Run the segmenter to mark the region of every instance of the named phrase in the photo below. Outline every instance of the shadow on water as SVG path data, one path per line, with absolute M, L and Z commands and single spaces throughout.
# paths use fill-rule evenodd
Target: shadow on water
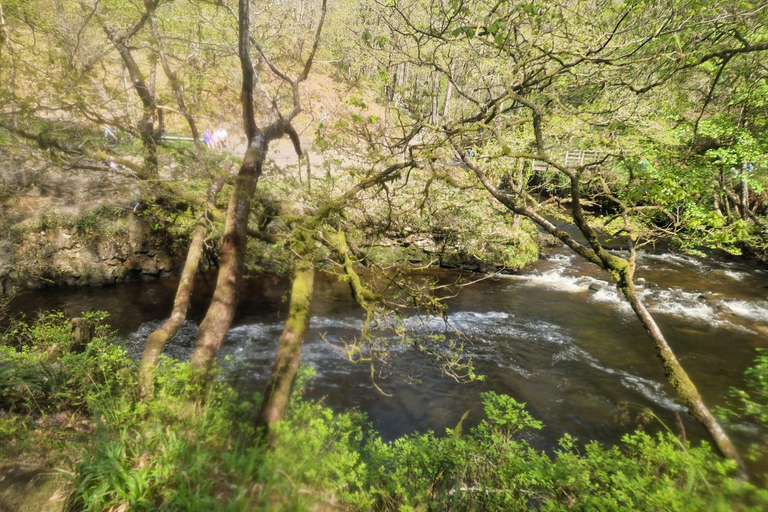
M 466 411 L 470 411 L 468 423 L 477 423 L 481 413 L 480 393 L 486 389 L 506 393 L 527 404 L 530 412 L 547 426 L 531 440 L 538 446 L 550 448 L 565 431 L 581 438 L 613 443 L 635 426 L 634 421 L 646 407 L 674 431 L 681 417 L 688 439 L 705 438 L 703 429 L 689 418 L 675 398 L 646 334 L 605 274 L 569 253 L 556 250 L 522 273 L 488 279 L 463 288 L 449 303 L 448 322 L 466 336 L 479 373 L 486 375 L 486 381 L 462 385 L 443 375 L 424 355 L 409 346 L 399 346 L 392 361 L 399 372 L 377 382 L 390 397 L 382 396 L 371 382 L 369 366 L 352 364 L 330 344 L 356 337 L 364 317 L 351 298 L 346 284 L 324 274 L 317 278 L 310 331 L 303 350 L 303 362 L 318 369 L 308 393 L 335 409 L 354 407 L 366 413 L 385 439 L 430 429 L 439 432 L 455 426 Z M 666 336 L 710 406 L 725 405 L 728 386 L 743 386 L 743 371 L 753 362 L 756 347 L 768 347 L 768 271 L 722 258 L 700 259 L 666 253 L 642 253 L 639 259 L 640 291 Z M 131 340 L 128 349 L 138 358 L 147 335 L 168 316 L 175 292 L 176 280 L 145 283 L 139 282 L 104 288 L 48 289 L 20 293 L 11 305 L 17 311 L 60 309 L 73 316 L 94 308 L 111 312 L 110 323 Z M 268 377 L 287 308 L 288 279 L 263 276 L 246 281 L 237 315 L 222 352 L 222 363 L 240 388 L 260 392 Z M 214 280 L 207 275 L 198 282 L 188 322 L 167 347 L 165 353 L 184 360 L 192 352 L 197 326 L 204 313 Z M 451 331 L 441 320 L 411 318 L 405 319 L 415 335 Z M 453 282 L 460 276 L 454 272 L 432 272 L 444 282 Z M 754 440 L 756 434 L 736 438 L 743 446 Z M 657 421 L 648 428 L 664 428 Z

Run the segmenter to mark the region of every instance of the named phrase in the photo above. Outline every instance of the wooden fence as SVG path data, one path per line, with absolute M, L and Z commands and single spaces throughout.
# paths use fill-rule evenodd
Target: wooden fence
M 564 153 L 562 161 L 565 166 L 571 167 L 583 165 L 586 163 L 600 159 L 604 153 L 603 151 L 595 150 L 591 150 L 587 151 L 568 151 Z M 540 160 L 532 160 L 532 171 L 539 172 L 547 171 L 550 167 L 548 163 Z

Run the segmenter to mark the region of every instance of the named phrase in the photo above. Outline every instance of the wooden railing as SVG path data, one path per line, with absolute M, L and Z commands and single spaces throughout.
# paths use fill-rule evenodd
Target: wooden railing
M 565 152 L 562 158 L 562 161 L 565 166 L 571 167 L 580 166 L 593 161 L 599 160 L 604 153 L 603 151 L 595 150 L 589 150 L 587 151 L 569 151 Z M 550 166 L 548 163 L 538 160 L 532 160 L 532 170 L 536 172 L 542 172 L 548 170 Z

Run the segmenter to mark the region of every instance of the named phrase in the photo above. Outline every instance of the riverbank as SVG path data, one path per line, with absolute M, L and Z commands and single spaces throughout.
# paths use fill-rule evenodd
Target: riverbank
M 182 248 L 175 244 L 167 233 L 152 230 L 150 223 L 126 207 L 105 206 L 79 216 L 68 218 L 61 216 L 44 218 L 41 224 L 21 230 L 11 230 L 11 239 L 6 242 L 6 249 L 0 256 L 0 292 L 7 295 L 21 290 L 56 286 L 96 286 L 169 277 L 177 273 L 184 256 Z
M 19 183 L 16 192 L 4 200 L 0 218 L 0 227 L 8 235 L 0 244 L 0 295 L 31 289 L 55 286 L 96 286 L 167 278 L 180 273 L 195 220 L 192 205 L 168 195 L 151 195 L 134 180 L 122 173 L 105 172 L 72 174 L 66 180 L 60 170 L 44 169 L 30 183 Z M 372 232 L 364 213 L 352 214 L 350 240 L 360 251 L 358 256 L 380 267 L 436 267 L 475 272 L 514 271 L 537 259 L 542 238 L 526 223 L 511 223 L 501 220 L 483 221 L 484 212 L 476 207 L 456 210 L 443 199 L 433 199 L 441 217 L 426 223 L 418 211 L 402 216 L 385 228 Z M 250 273 L 282 275 L 290 270 L 290 252 L 284 245 L 253 239 L 248 268 Z M 220 229 L 214 225 L 205 250 L 201 270 L 215 268 Z M 268 197 L 285 197 L 285 188 L 291 186 L 279 174 L 262 180 Z M 309 207 L 269 198 L 280 209 L 284 203 L 295 209 Z M 185 186 L 201 188 L 203 184 L 190 182 Z M 367 208 L 381 208 L 381 204 L 369 203 Z M 279 218 L 272 223 L 283 225 Z
M 4 392 L 0 442 L 10 476 L 33 476 L 25 486 L 8 479 L 0 495 L 10 512 L 42 504 L 51 512 L 107 509 L 213 511 L 239 509 L 344 510 L 399 510 L 411 508 L 495 510 L 537 507 L 556 511 L 604 509 L 658 510 L 659 505 L 685 511 L 720 509 L 758 511 L 767 504 L 763 477 L 751 484 L 731 479 L 735 466 L 714 454 L 706 444 L 687 441 L 668 432 L 656 435 L 629 431 L 615 446 L 581 442 L 568 434 L 560 439 L 557 450 L 547 453 L 532 445 L 530 436 L 544 426 L 526 406 L 505 394 L 482 392 L 477 418 L 460 417 L 448 430 L 404 435 L 388 442 L 372 429 L 359 410 L 334 411 L 301 395 L 313 386 L 313 372 L 303 372 L 286 419 L 278 426 L 278 442 L 271 451 L 253 440 L 252 423 L 259 397 L 219 379 L 202 404 L 189 401 L 188 366 L 166 358 L 159 370 L 156 393 L 143 403 L 136 398 L 136 365 L 102 323 L 95 340 L 82 351 L 72 351 L 70 320 L 59 315 L 21 327 L 15 337 L 2 336 L 3 372 L 26 384 Z M 60 377 L 43 383 L 32 379 L 42 366 Z M 40 467 L 19 469 L 17 460 L 38 460 Z M 41 477 L 55 471 L 66 476 L 66 481 Z
M 434 270 L 402 276 L 430 280 L 435 295 L 447 298 L 444 318 L 430 318 L 408 313 L 374 331 L 381 344 L 395 347 L 382 371 L 386 378 L 374 380 L 391 398 L 381 395 L 371 380 L 370 366 L 350 363 L 343 350 L 345 343 L 357 339 L 363 326 L 363 313 L 350 294 L 348 284 L 333 272 L 317 272 L 310 328 L 302 351 L 305 363 L 318 369 L 310 395 L 337 411 L 359 407 L 387 440 L 415 431 L 440 431 L 454 426 L 468 409 L 477 417 L 480 391 L 507 393 L 528 404 L 530 412 L 547 424 L 536 443 L 552 447 L 565 432 L 611 444 L 617 442 L 628 427 L 617 419 L 633 418 L 646 408 L 669 427 L 682 421 L 688 439 L 706 439 L 699 425 L 682 411 L 646 336 L 608 276 L 566 250 L 548 252 L 545 258 L 512 275 L 487 276 Z M 767 347 L 768 313 L 765 301 L 768 272 L 728 259 L 682 257 L 678 254 L 641 252 L 638 258 L 639 292 L 711 407 L 726 405 L 729 387 L 741 385 L 743 372 L 754 358 L 755 347 Z M 111 312 L 110 323 L 130 341 L 126 347 L 133 358 L 140 358 L 148 335 L 166 319 L 174 301 L 176 279 L 136 282 L 113 287 L 63 288 L 21 292 L 14 299 L 11 312 L 23 312 L 32 318 L 37 310 L 58 310 L 74 317 L 94 308 Z M 240 305 L 221 352 L 221 360 L 238 386 L 259 392 L 266 383 L 287 312 L 286 294 L 291 286 L 288 277 L 254 276 L 242 282 Z M 487 376 L 483 383 L 461 384 L 447 377 L 416 347 L 402 341 L 429 339 L 463 343 L 462 356 L 473 359 L 476 373 Z M 166 345 L 165 353 L 182 361 L 189 358 L 215 282 L 215 272 L 198 278 L 187 320 L 178 335 Z M 739 436 L 744 447 L 754 440 L 749 435 Z M 355 389 L 353 394 L 339 393 L 339 389 Z
M 410 339 L 462 335 L 465 355 L 474 357 L 477 372 L 487 377 L 485 381 L 462 385 L 442 375 L 421 352 L 409 345 L 396 346 L 383 377 L 375 381 L 390 396 L 382 396 L 372 384 L 369 366 L 352 364 L 334 347 L 360 334 L 361 314 L 339 276 L 318 274 L 309 335 L 303 347 L 303 360 L 317 372 L 304 389 L 309 404 L 299 404 L 284 428 L 290 433 L 284 452 L 273 460 L 250 444 L 232 440 L 249 430 L 259 392 L 266 382 L 285 315 L 286 277 L 262 277 L 245 280 L 241 305 L 222 352 L 223 398 L 216 409 L 200 409 L 200 424 L 167 404 L 179 403 L 184 369 L 170 359 L 168 379 L 160 386 L 151 422 L 142 413 L 131 384 L 146 337 L 168 315 L 175 290 L 175 279 L 127 283 L 115 287 L 61 288 L 20 292 L 13 300 L 33 320 L 36 311 L 55 309 L 77 317 L 85 310 L 99 308 L 113 312 L 110 322 L 121 334 L 108 337 L 114 348 L 96 344 L 83 354 L 68 354 L 55 346 L 68 343 L 72 328 L 60 318 L 27 331 L 42 333 L 45 344 L 28 337 L 28 364 L 5 356 L 0 368 L 27 379 L 50 367 L 55 379 L 27 382 L 1 394 L 6 399 L 31 388 L 35 401 L 16 400 L 0 420 L 4 455 L 18 454 L 6 462 L 47 475 L 54 467 L 80 480 L 90 475 L 110 491 L 89 491 L 85 499 L 103 499 L 117 507 L 128 499 L 127 481 L 148 482 L 141 495 L 154 504 L 185 497 L 179 483 L 161 476 L 185 473 L 209 511 L 221 509 L 221 500 L 303 509 L 329 508 L 386 510 L 438 500 L 445 507 L 456 506 L 456 487 L 501 490 L 518 500 L 534 494 L 557 510 L 587 508 L 592 495 L 614 500 L 638 511 L 652 508 L 640 498 L 617 497 L 627 489 L 602 475 L 624 474 L 632 486 L 647 489 L 645 467 L 663 468 L 665 490 L 694 487 L 702 492 L 678 507 L 683 510 L 701 510 L 719 500 L 732 510 L 760 510 L 753 496 L 727 489 L 731 481 L 721 476 L 690 482 L 679 471 L 701 475 L 699 465 L 717 469 L 722 459 L 696 450 L 707 435 L 681 411 L 646 338 L 605 276 L 566 251 L 552 251 L 525 271 L 464 287 L 441 288 L 451 298 L 445 319 L 406 316 L 402 321 Z M 710 405 L 728 407 L 726 389 L 734 384 L 743 388 L 742 374 L 765 339 L 760 330 L 768 327 L 764 288 L 768 273 L 738 262 L 642 252 L 639 256 L 640 291 Z M 473 434 L 484 417 L 483 394 L 489 392 L 513 396 L 543 428 L 522 430 L 513 440 L 531 443 L 537 458 L 517 458 L 513 468 L 493 459 L 495 470 L 466 465 L 466 458 L 507 449 L 522 451 Z M 196 326 L 205 312 L 213 278 L 202 275 L 187 323 L 166 348 L 167 355 L 184 362 L 195 343 Z M 766 438 L 748 415 L 738 413 L 729 427 L 744 450 Z M 432 270 L 426 274 L 442 286 L 473 279 L 467 275 Z M 576 487 L 561 475 L 589 468 L 588 487 Z M 104 375 L 114 376 L 126 395 L 90 384 Z M 635 438 L 655 459 L 621 440 L 639 427 L 651 436 Z M 688 445 L 673 437 L 658 440 L 655 435 L 668 429 L 687 438 Z M 48 476 L 36 480 L 41 500 L 50 491 Z M 32 489 L 16 486 L 15 503 L 32 496 Z M 257 473 L 241 465 L 250 456 L 266 471 Z M 568 451 L 557 445 L 565 433 L 577 440 Z M 553 487 L 541 487 L 525 479 L 546 477 Z M 373 430 L 355 426 L 360 412 Z M 461 425 L 463 434 L 455 439 L 445 431 Z M 615 466 L 614 446 L 627 466 Z M 83 370 L 82 388 L 55 387 L 73 385 Z M 25 402 L 39 412 L 18 413 Z M 572 501 L 557 502 L 560 491 L 567 492 Z M 381 483 L 406 481 L 399 490 Z M 601 444 L 588 452 L 585 446 L 591 439 Z M 306 477 L 327 470 L 328 479 Z M 470 469 L 481 481 L 463 478 Z M 69 486 L 53 496 L 72 495 Z M 293 467 L 297 454 L 302 454 L 302 466 Z M 399 337 L 376 331 L 386 341 Z M 175 459 L 156 456 L 167 449 Z M 393 474 L 374 471 L 384 464 Z M 318 446 L 311 457 L 301 450 Z M 451 481 L 434 476 L 442 469 Z M 352 466 L 339 466 L 338 454 Z M 63 457 L 60 446 L 74 449 Z M 95 393 L 86 401 L 77 393 Z M 372 441 L 358 444 L 356 436 Z
M 0 254 L 0 295 L 12 294 L 21 290 L 60 286 L 98 286 L 169 278 L 179 273 L 186 257 L 185 237 L 152 228 L 152 218 L 143 217 L 130 209 L 106 206 L 67 221 L 59 217 L 55 225 L 48 221 L 24 230 L 11 230 L 11 238 L 4 243 L 4 249 Z M 452 243 L 446 243 L 444 230 L 437 236 L 433 233 L 413 233 L 397 238 L 379 238 L 375 245 L 361 246 L 370 261 L 382 266 L 431 267 L 473 272 L 517 271 L 538 257 L 538 248 L 533 237 L 526 235 L 522 241 L 518 238 L 479 250 L 466 240 L 454 239 Z M 275 254 L 273 249 L 261 243 L 262 247 L 255 250 L 256 258 L 249 263 L 249 272 L 257 274 L 280 274 L 285 271 L 273 261 L 287 258 L 288 254 Z M 203 260 L 202 271 L 215 266 L 216 251 L 209 251 Z

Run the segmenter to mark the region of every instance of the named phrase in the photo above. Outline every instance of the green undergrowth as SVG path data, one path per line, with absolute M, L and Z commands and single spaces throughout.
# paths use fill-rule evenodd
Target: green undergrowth
M 128 232 L 127 211 L 111 205 L 104 204 L 94 209 L 75 214 L 64 212 L 54 209 L 48 210 L 30 223 L 12 224 L 7 225 L 9 237 L 20 242 L 25 233 L 45 232 L 51 230 L 63 230 L 74 236 L 78 242 L 86 244 L 94 244 L 100 241 L 109 241 L 124 238 Z
M 70 320 L 60 313 L 46 313 L 34 322 L 15 323 L 3 336 L 0 353 L 0 451 L 5 457 L 4 465 L 21 463 L 61 469 L 68 476 L 66 510 L 161 510 L 184 511 L 313 510 L 764 510 L 768 503 L 763 481 L 747 483 L 733 479 L 734 465 L 713 453 L 706 443 L 695 445 L 670 434 L 629 433 L 613 448 L 594 443 L 584 445 L 566 434 L 552 453 L 544 453 L 525 442 L 526 433 L 543 426 L 510 396 L 483 393 L 485 416 L 475 427 L 466 430 L 461 423 L 443 433 L 412 434 L 388 443 L 382 440 L 359 411 L 334 412 L 319 403 L 303 399 L 301 390 L 313 374 L 306 368 L 297 382 L 287 418 L 277 426 L 279 442 L 271 452 L 256 441 L 253 425 L 260 397 L 237 392 L 223 378 L 216 381 L 202 403 L 190 400 L 189 364 L 162 358 L 154 396 L 142 404 L 136 397 L 136 367 L 98 313 L 91 317 L 99 322 L 96 339 L 81 351 L 73 350 Z M 760 389 L 750 388 L 734 408 L 766 398 L 765 368 Z M 16 496 L 7 502 L 18 503 L 24 496 Z

